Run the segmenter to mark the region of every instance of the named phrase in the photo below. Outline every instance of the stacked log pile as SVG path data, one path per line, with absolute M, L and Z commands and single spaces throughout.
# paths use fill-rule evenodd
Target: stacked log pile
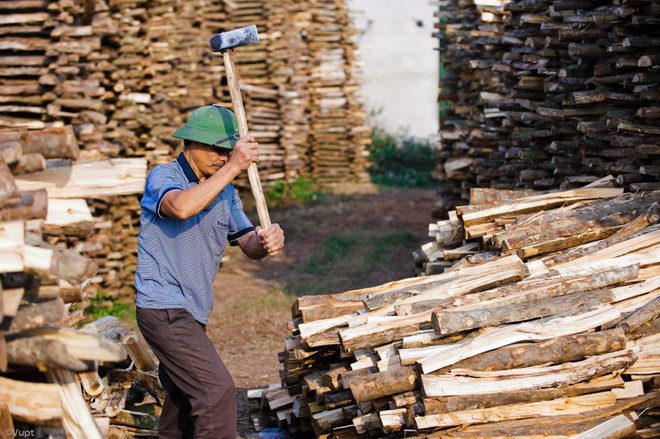
M 60 128 L 54 127 L 41 130 L 0 132 L 0 152 L 6 164 L 10 166 L 14 174 L 12 180 L 18 189 L 27 193 L 44 194 L 37 198 L 41 210 L 45 209 L 47 197 L 50 209 L 49 216 L 40 228 L 49 244 L 74 250 L 92 258 L 99 268 L 95 283 L 112 295 L 127 296 L 131 294 L 137 258 L 137 238 L 139 231 L 139 195 L 143 190 L 146 173 L 146 161 L 140 158 L 100 160 L 96 161 L 77 160 L 81 155 L 73 128 L 68 125 Z M 14 208 L 21 211 L 32 209 L 30 197 Z M 10 214 L 8 209 L 2 218 Z
M 610 174 L 614 175 L 620 185 L 631 191 L 657 189 L 660 185 L 656 163 L 660 150 L 657 146 L 660 132 L 657 115 L 658 57 L 658 5 L 654 2 L 597 2 L 553 0 L 510 2 L 477 0 L 448 2 L 437 26 L 447 76 L 441 80 L 440 100 L 449 102 L 447 113 L 441 121 L 442 149 L 438 177 L 444 181 L 444 204 L 448 209 L 467 198 L 471 187 L 555 189 L 575 188 Z
M 66 162 L 78 156 L 77 144 L 63 139 L 72 139 L 70 127 L 23 133 L 16 139 L 5 133 L 0 136 L 0 272 L 0 427 L 4 437 L 25 436 L 43 437 L 50 434 L 75 438 L 127 437 L 135 433 L 154 435 L 162 394 L 155 371 L 156 365 L 144 344 L 112 316 L 91 323 L 78 330 L 72 328 L 82 321 L 84 311 L 95 294 L 94 279 L 98 267 L 94 260 L 62 245 L 62 240 L 82 239 L 93 232 L 95 221 L 84 198 L 62 198 L 63 193 L 75 197 L 88 197 L 92 194 L 113 193 L 143 185 L 147 163 L 120 162 Z M 41 171 L 27 172 L 24 164 L 35 161 L 48 165 Z
M 309 6 L 312 16 L 307 35 L 311 52 L 309 82 L 311 106 L 311 126 L 312 170 L 314 177 L 323 182 L 345 182 L 356 176 L 367 182 L 368 177 L 365 169 L 367 152 L 366 147 L 370 142 L 370 130 L 365 124 L 365 114 L 356 97 L 359 86 L 359 70 L 355 62 L 355 44 L 352 39 L 350 21 L 344 0 L 310 0 Z
M 55 122 L 73 125 L 85 158 L 145 157 L 151 166 L 172 160 L 179 144 L 169 136 L 195 107 L 213 103 L 231 106 L 221 57 L 211 53 L 207 39 L 214 33 L 256 23 L 261 36 L 259 45 L 240 47 L 235 57 L 242 84 L 249 126 L 261 146 L 261 175 L 265 183 L 294 179 L 304 172 L 324 182 L 364 179 L 364 147 L 370 137 L 356 93 L 357 75 L 351 29 L 343 2 L 299 2 L 281 1 L 183 2 L 165 0 L 154 3 L 141 0 L 80 2 L 39 0 L 10 0 L 0 6 L 0 128 L 45 128 Z M 310 119 L 318 120 L 316 126 L 326 135 L 310 141 Z M 316 78 L 315 99 L 309 100 L 306 89 L 311 77 Z M 326 150 L 334 151 L 335 161 L 327 160 Z M 316 10 L 314 21 L 306 10 Z M 315 153 L 320 156 L 319 162 L 312 159 Z
M 660 228 L 658 224 L 658 192 L 625 193 L 620 188 L 592 187 L 527 196 L 504 191 L 474 191 L 474 203 L 456 210 L 454 220 L 435 231 L 449 238 L 445 249 L 459 257 L 441 274 L 406 279 L 334 295 L 300 297 L 294 305 L 291 332 L 279 357 L 283 365 L 281 388 L 264 389 L 251 395 L 260 398 L 263 411 L 254 418 L 259 428 L 277 424 L 295 433 L 312 433 L 319 437 L 371 437 L 399 435 L 445 438 L 464 437 L 530 438 L 535 437 L 619 437 L 636 432 L 641 438 L 657 434 L 657 412 L 645 410 L 660 403 L 658 351 L 660 347 L 659 307 L 660 303 Z

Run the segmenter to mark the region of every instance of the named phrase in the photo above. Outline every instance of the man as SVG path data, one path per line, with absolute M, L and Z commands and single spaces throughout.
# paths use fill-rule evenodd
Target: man
M 253 227 L 243 210 L 241 200 L 230 182 L 258 159 L 257 144 L 252 136 L 238 137 L 236 120 L 232 112 L 220 106 L 212 105 L 199 108 L 190 115 L 185 125 L 172 135 L 184 140 L 184 150 L 174 162 L 154 168 L 149 174 L 141 204 L 142 211 L 138 250 L 136 313 L 139 328 L 159 360 L 159 378 L 167 394 L 160 420 L 159 438 L 221 438 L 234 439 L 236 435 L 236 410 L 235 389 L 232 379 L 205 332 L 205 326 L 213 305 L 212 285 L 224 252 L 226 242 L 238 246 L 249 257 L 257 260 L 280 251 L 284 244 L 284 235 L 279 225 L 274 224 L 266 231 Z

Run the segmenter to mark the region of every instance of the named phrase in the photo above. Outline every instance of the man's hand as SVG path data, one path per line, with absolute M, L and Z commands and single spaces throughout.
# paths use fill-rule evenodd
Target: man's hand
M 240 138 L 237 142 L 230 154 L 230 157 L 227 164 L 237 167 L 242 172 L 247 170 L 251 163 L 258 161 L 258 151 L 257 149 L 258 145 L 255 140 L 255 138 L 249 135 L 247 135 Z
M 257 234 L 261 246 L 267 251 L 268 255 L 274 255 L 283 249 L 285 240 L 283 231 L 279 224 L 273 224 L 265 231 L 258 225 L 255 230 Z

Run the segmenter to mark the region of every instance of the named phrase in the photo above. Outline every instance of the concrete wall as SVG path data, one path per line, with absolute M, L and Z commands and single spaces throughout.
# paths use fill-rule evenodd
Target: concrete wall
M 361 33 L 357 36 L 363 69 L 363 100 L 369 112 L 382 112 L 370 119 L 372 123 L 394 134 L 405 132 L 414 136 L 425 137 L 436 135 L 438 130 L 437 91 L 439 62 L 436 39 L 432 38 L 435 8 L 429 0 L 348 0 L 348 5 L 355 17 L 355 27 Z

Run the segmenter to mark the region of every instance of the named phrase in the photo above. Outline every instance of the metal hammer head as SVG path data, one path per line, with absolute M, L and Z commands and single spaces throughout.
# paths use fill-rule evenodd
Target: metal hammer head
M 258 43 L 259 39 L 258 33 L 256 25 L 252 25 L 228 31 L 216 34 L 210 38 L 210 42 L 212 51 L 217 52 L 233 48 L 239 46 Z

